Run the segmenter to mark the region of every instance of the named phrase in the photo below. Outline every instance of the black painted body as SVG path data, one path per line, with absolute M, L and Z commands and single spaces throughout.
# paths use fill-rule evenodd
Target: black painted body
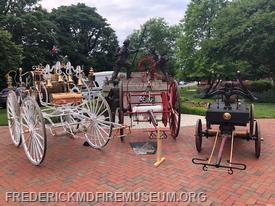
M 217 102 L 210 104 L 206 113 L 206 120 L 211 124 L 217 124 L 223 126 L 246 126 L 247 122 L 248 124 L 250 119 L 250 114 L 248 106 L 244 103 L 235 103 L 230 105 L 230 107 L 225 106 L 224 102 L 220 101 L 221 102 Z M 231 115 L 231 119 L 227 120 L 223 118 L 224 113 L 228 113 Z

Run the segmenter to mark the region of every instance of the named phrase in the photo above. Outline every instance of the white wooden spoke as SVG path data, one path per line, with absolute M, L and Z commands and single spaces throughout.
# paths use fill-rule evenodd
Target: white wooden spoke
M 22 119 L 21 117 L 23 136 L 22 134 L 23 140 L 23 144 L 25 152 L 28 158 L 31 162 L 32 164 L 37 165 L 41 164 L 43 162 L 46 152 L 46 137 L 45 126 L 42 114 L 38 105 L 35 101 L 35 100 L 30 97 L 28 97 L 23 101 L 22 106 L 22 115 L 21 113 Z M 28 131 L 28 132 L 24 134 L 24 131 Z
M 19 146 L 21 143 L 20 124 L 20 110 L 16 95 L 14 91 L 10 91 L 7 98 L 7 115 L 9 128 L 12 141 L 13 142 L 15 146 Z
M 111 113 L 110 108 L 106 100 L 99 94 L 93 94 L 90 100 L 88 111 L 86 111 L 88 116 L 92 118 L 88 121 L 92 122 L 87 126 L 87 130 L 85 134 L 86 139 L 87 141 L 90 145 L 91 146 L 95 148 L 101 148 L 105 146 L 108 142 L 110 138 L 109 137 L 111 131 L 110 122 L 107 121 L 112 119 L 111 118 Z

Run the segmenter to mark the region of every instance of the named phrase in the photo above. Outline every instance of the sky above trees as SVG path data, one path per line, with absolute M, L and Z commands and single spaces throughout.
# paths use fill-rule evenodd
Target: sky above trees
M 134 29 L 138 29 L 140 25 L 144 24 L 148 19 L 156 17 L 162 17 L 171 25 L 178 24 L 183 17 L 190 0 L 128 0 L 75 0 L 41 0 L 40 3 L 43 7 L 49 9 L 56 8 L 62 5 L 67 5 L 76 4 L 79 2 L 84 3 L 88 6 L 95 7 L 97 8 L 97 12 L 102 16 L 107 19 L 107 21 L 116 32 L 119 42 L 122 42 L 128 35 L 132 33 Z

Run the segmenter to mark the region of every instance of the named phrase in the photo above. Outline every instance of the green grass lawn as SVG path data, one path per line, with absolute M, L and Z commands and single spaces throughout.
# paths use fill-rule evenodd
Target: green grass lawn
M 205 115 L 207 104 L 209 102 L 213 102 L 213 100 L 211 99 L 203 99 L 199 98 L 196 91 L 197 91 L 197 87 L 195 85 L 194 87 L 186 88 L 181 88 L 181 93 L 182 103 L 181 105 L 182 109 L 182 113 L 190 114 Z M 254 103 L 255 107 L 255 114 L 256 118 L 275 118 L 275 103 Z
M 7 125 L 7 118 L 6 109 L 0 109 L 0 126 Z

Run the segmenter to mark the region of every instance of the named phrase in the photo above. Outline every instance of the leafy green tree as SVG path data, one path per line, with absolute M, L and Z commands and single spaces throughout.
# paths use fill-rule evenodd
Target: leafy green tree
M 63 56 L 67 55 L 69 59 L 74 65 L 78 64 L 83 65 L 88 67 L 93 66 L 97 71 L 104 70 L 111 70 L 114 60 L 115 51 L 118 45 L 117 38 L 113 29 L 109 25 L 104 18 L 97 13 L 95 9 L 80 3 L 76 5 L 66 6 L 62 6 L 52 11 L 51 18 L 55 23 L 57 28 L 56 33 L 56 37 L 58 44 L 59 55 Z
M 35 65 L 40 63 L 44 64 L 50 60 L 50 52 L 51 48 L 54 43 L 54 37 L 53 33 L 54 29 L 54 24 L 49 21 L 49 14 L 39 6 L 37 4 L 38 0 L 8 0 L 0 2 L 0 26 L 1 28 L 9 31 L 12 35 L 12 41 L 19 45 L 22 45 L 23 51 L 23 58 L 22 67 L 25 69 L 30 69 L 32 65 Z
M 11 41 L 12 36 L 11 35 L 9 32 L 4 30 L 0 29 L 0 60 L 1 58 L 0 65 L 0 88 L 3 88 L 5 85 L 6 87 L 4 77 L 6 73 L 10 70 L 18 68 L 20 66 L 22 58 L 22 48 Z
M 224 73 L 233 75 L 238 70 L 242 70 L 246 77 L 254 79 L 272 75 L 275 80 L 275 60 L 274 56 L 275 50 L 274 46 L 275 44 L 275 2 L 268 0 L 235 0 L 231 1 L 215 0 L 207 0 L 203 1 L 197 0 L 193 0 L 189 6 L 185 17 L 181 24 L 182 34 L 178 41 L 178 62 L 182 69 L 181 75 L 184 76 L 204 78 L 211 70 L 215 70 Z
M 39 0 L 0 0 L 0 15 L 6 16 L 7 15 L 17 15 L 17 16 L 25 12 L 26 11 L 30 10 L 36 5 Z
M 13 34 L 13 41 L 17 44 L 22 45 L 23 49 L 23 69 L 30 69 L 33 65 L 50 63 L 51 59 L 51 49 L 55 42 L 55 34 L 54 32 L 56 27 L 54 23 L 50 21 L 48 12 L 39 7 L 25 13 L 19 16 L 9 15 L 2 21 L 2 26 Z
M 175 47 L 176 42 L 179 32 L 177 26 L 169 26 L 167 22 L 162 18 L 152 18 L 143 24 L 139 29 L 134 31 L 129 37 L 131 43 L 131 47 L 136 48 L 140 46 L 144 49 L 138 52 L 137 60 L 138 59 L 147 54 L 153 49 L 157 51 L 162 55 L 166 55 L 168 57 L 167 70 L 169 74 L 175 74 L 176 67 L 175 64 L 176 60 L 175 59 L 176 45 Z
M 217 56 L 229 56 L 234 60 L 245 62 L 248 65 L 245 70 L 252 78 L 259 78 L 264 76 L 268 76 L 272 73 L 275 80 L 275 60 L 274 56 L 275 52 L 275 1 L 265 0 L 241 0 L 237 1 L 235 0 L 229 4 L 215 21 L 216 35 L 216 39 L 212 43 L 210 50 Z
M 209 56 L 205 55 L 208 50 L 209 43 L 208 40 L 215 38 L 215 28 L 213 24 L 214 21 L 222 10 L 227 4 L 227 0 L 192 0 L 188 7 L 184 18 L 181 22 L 180 26 L 181 30 L 181 35 L 178 39 L 177 43 L 178 49 L 177 55 L 178 59 L 178 63 L 180 67 L 181 76 L 188 76 L 193 79 L 197 78 L 201 78 L 208 75 L 211 69 L 216 69 L 224 67 L 224 65 Z

